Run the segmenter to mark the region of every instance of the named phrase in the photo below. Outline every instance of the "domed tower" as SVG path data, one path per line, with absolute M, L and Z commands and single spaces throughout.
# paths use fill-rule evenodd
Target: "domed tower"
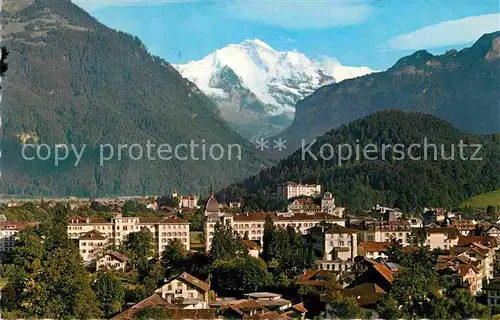
M 205 206 L 205 216 L 212 214 L 214 214 L 214 213 L 218 215 L 220 214 L 220 207 L 218 202 L 215 198 L 213 192 L 212 193 L 211 191 L 210 196 Z

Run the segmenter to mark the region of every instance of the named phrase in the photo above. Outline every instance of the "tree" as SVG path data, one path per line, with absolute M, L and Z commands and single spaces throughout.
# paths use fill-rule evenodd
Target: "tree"
M 101 275 L 93 285 L 92 288 L 96 295 L 96 297 L 100 304 L 100 308 L 103 313 L 105 317 L 110 317 L 117 313 L 121 312 L 124 301 L 125 295 L 125 291 L 121 282 L 115 277 L 108 273 L 103 274 L 105 275 Z
M 212 265 L 211 274 L 211 285 L 214 291 L 220 294 L 234 294 L 239 295 L 246 292 L 255 292 L 265 287 L 271 283 L 271 276 L 266 269 L 257 259 L 249 257 L 244 258 L 236 258 L 228 261 L 222 260 L 217 261 Z
M 129 233 L 126 237 L 124 243 L 126 251 L 127 250 L 129 258 L 131 259 L 131 264 L 136 268 L 138 264 L 142 263 L 149 258 L 154 255 L 154 247 L 153 243 L 154 239 L 153 234 L 147 228 L 143 228 L 138 232 Z
M 496 210 L 494 206 L 490 205 L 488 205 L 486 212 L 488 216 L 493 217 L 496 215 Z
M 369 313 L 363 309 L 359 307 L 357 302 L 355 298 L 351 297 L 346 297 L 341 294 L 339 290 L 332 290 L 327 294 L 328 300 L 329 305 L 334 312 L 335 316 L 341 319 L 360 319 L 369 318 Z
M 162 253 L 161 258 L 161 262 L 163 267 L 165 271 L 165 276 L 168 278 L 174 274 L 179 272 L 183 270 L 187 259 L 187 256 L 182 243 L 179 239 L 175 238 L 175 239 L 169 241 L 169 242 L 165 249 Z
M 276 255 L 275 249 L 276 243 L 275 227 L 271 218 L 268 214 L 265 219 L 264 227 L 263 242 L 263 249 L 262 253 L 263 259 L 267 262 L 273 259 Z
M 0 77 L 4 77 L 6 72 L 8 69 L 8 65 L 6 62 L 6 60 L 9 54 L 8 49 L 7 51 L 6 47 L 2 46 L 0 49 L 0 55 L 1 53 L 0 62 Z M 1 85 L 0 88 L 1 90 Z
M 240 238 L 237 234 L 233 233 L 231 226 L 217 223 L 214 228 L 214 233 L 210 250 L 209 255 L 212 261 L 221 260 L 230 260 L 236 257 L 244 257 L 248 255 L 248 250 L 243 243 Z
M 27 228 L 21 231 L 13 253 L 12 265 L 8 267 L 6 274 L 8 280 L 2 294 L 2 305 L 7 311 L 14 312 L 19 316 L 41 318 L 94 318 L 102 316 L 95 294 L 91 289 L 90 280 L 82 259 L 75 245 L 68 239 L 66 223 L 68 214 L 67 207 L 59 205 L 50 211 L 46 221 L 36 228 Z
M 135 213 L 141 212 L 145 212 L 149 211 L 144 203 L 141 203 L 137 201 L 133 200 L 128 200 L 124 203 L 123 208 L 123 212 L 124 216 L 130 216 Z

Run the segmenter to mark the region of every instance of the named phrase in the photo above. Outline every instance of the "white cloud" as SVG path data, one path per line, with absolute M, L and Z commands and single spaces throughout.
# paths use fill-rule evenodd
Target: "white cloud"
M 405 34 L 400 35 L 389 40 L 382 46 L 389 49 L 402 50 L 409 50 L 424 49 L 463 44 L 474 42 L 484 34 L 500 30 L 500 13 L 472 16 L 460 19 L 448 21 L 444 21 L 433 25 L 427 26 Z
M 256 22 L 288 29 L 300 30 L 305 29 L 324 29 L 332 27 L 360 24 L 370 15 L 371 11 L 370 6 L 362 2 L 346 2 L 287 0 L 270 1 L 268 0 L 255 0 L 257 1 L 239 2 L 225 6 L 223 9 L 229 16 L 244 20 Z
M 109 7 L 114 6 L 114 7 L 135 6 L 140 6 L 159 5 L 167 3 L 192 2 L 196 0 L 72 0 L 72 2 L 83 8 L 87 10 L 93 10 L 105 7 Z

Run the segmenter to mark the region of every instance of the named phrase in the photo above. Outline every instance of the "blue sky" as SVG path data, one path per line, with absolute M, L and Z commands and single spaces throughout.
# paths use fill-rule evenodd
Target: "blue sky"
M 163 58 L 172 63 L 184 63 L 191 60 L 197 60 L 230 43 L 239 43 L 244 40 L 258 38 L 280 51 L 297 50 L 312 58 L 318 58 L 323 55 L 336 58 L 344 65 L 359 66 L 364 65 L 380 71 L 391 66 L 401 57 L 420 49 L 426 49 L 433 53 L 442 53 L 451 48 L 459 49 L 468 46 L 482 34 L 500 29 L 500 2 L 496 0 L 449 0 L 397 1 L 375 0 L 370 2 L 358 0 L 319 1 L 276 0 L 272 1 L 254 0 L 242 2 L 225 1 L 221 2 L 158 0 L 72 0 L 88 11 L 107 26 L 138 36 L 145 44 L 150 52 Z

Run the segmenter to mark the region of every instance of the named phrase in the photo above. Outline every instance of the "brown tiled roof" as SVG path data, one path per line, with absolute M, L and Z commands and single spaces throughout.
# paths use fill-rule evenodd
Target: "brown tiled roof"
M 338 224 L 333 224 L 331 228 L 330 228 L 324 233 L 333 234 L 337 234 L 354 233 L 358 233 L 359 231 L 360 230 L 349 228 L 348 228 L 341 226 Z
M 253 299 L 248 299 L 243 301 L 236 304 L 231 305 L 244 313 L 247 313 L 254 310 L 261 310 L 266 308 L 263 305 L 257 301 Z
M 202 320 L 217 319 L 216 313 L 216 309 L 168 309 L 167 312 L 173 320 L 183 320 L 185 319 Z
M 246 318 L 244 319 L 259 320 L 281 320 L 288 319 L 288 318 L 285 314 L 281 314 L 281 315 L 275 311 L 271 311 L 261 314 L 258 313 L 252 316 Z
M 39 224 L 36 222 L 16 221 L 0 221 L 0 229 L 5 230 L 9 229 L 12 230 L 19 230 L 23 229 L 27 227 L 33 226 L 37 226 Z
M 356 300 L 359 306 L 365 306 L 374 305 L 380 297 L 381 297 L 387 293 L 375 283 L 364 283 L 352 288 L 344 290 L 344 295 L 352 297 Z
M 324 286 L 330 285 L 331 280 L 337 279 L 338 273 L 334 271 L 326 270 L 310 270 L 305 272 L 297 278 L 296 284 L 301 285 Z
M 308 311 L 305 307 L 303 303 L 298 303 L 300 304 L 296 304 L 291 307 L 293 309 L 297 310 L 299 312 L 303 313 L 307 313 Z
M 175 215 L 172 215 L 163 219 L 158 222 L 160 224 L 189 224 L 189 221 L 183 219 Z
M 139 224 L 156 224 L 163 220 L 165 218 L 163 217 L 139 217 Z
M 247 248 L 256 250 L 260 250 L 261 248 L 257 243 L 251 240 L 242 240 L 242 241 Z
M 79 238 L 79 240 L 105 240 L 107 239 L 106 236 L 105 236 L 96 230 L 95 229 L 82 234 Z
M 336 220 L 341 221 L 345 221 L 344 219 L 340 219 L 336 218 L 331 215 L 325 213 L 305 214 L 295 214 L 292 216 L 279 216 L 275 213 L 270 213 L 258 212 L 260 213 L 236 214 L 232 217 L 234 221 L 265 221 L 267 215 L 269 215 L 273 221 L 282 222 L 303 221 L 301 220 L 307 221 L 312 220 L 323 221 L 321 220 L 334 221 Z
M 390 244 L 387 242 L 382 242 L 369 241 L 365 242 L 360 242 L 359 244 L 359 248 L 365 252 L 382 252 L 386 250 L 386 249 L 390 247 Z
M 489 243 L 489 247 L 495 248 L 497 245 L 496 239 L 494 237 L 490 236 L 459 236 L 458 243 L 458 245 L 463 245 L 467 244 L 478 243 L 482 245 L 484 245 Z
M 147 307 L 163 307 L 169 310 L 173 309 L 177 309 L 178 307 L 170 303 L 164 299 L 159 295 L 155 293 L 149 297 L 134 305 L 130 308 L 124 311 L 111 319 L 114 320 L 130 320 L 134 319 L 134 315 L 140 310 Z
M 182 274 L 177 277 L 186 281 L 192 285 L 197 287 L 205 292 L 209 290 L 210 286 L 210 285 L 189 274 L 187 272 L 183 272 Z
M 123 261 L 124 262 L 128 262 L 129 260 L 129 258 L 124 255 L 120 253 L 115 251 L 112 251 L 108 253 L 110 255 L 114 257 L 119 260 Z
M 381 274 L 384 278 L 390 282 L 392 282 L 394 279 L 394 275 L 392 271 L 386 266 L 381 264 L 376 264 L 372 266 L 377 272 Z

